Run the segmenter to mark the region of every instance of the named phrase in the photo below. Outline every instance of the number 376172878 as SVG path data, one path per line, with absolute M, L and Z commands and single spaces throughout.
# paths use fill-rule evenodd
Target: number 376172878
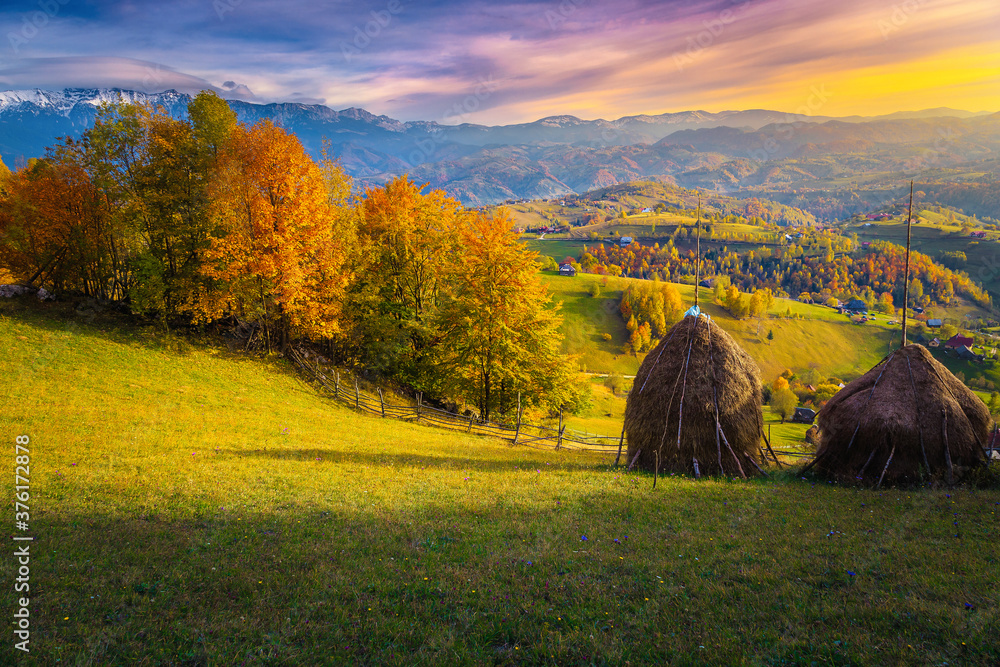
M 23 530 L 28 530 L 28 522 L 30 518 L 28 502 L 30 498 L 30 454 L 28 447 L 30 441 L 28 436 L 23 435 L 16 438 L 15 461 L 16 466 L 15 473 L 15 511 L 15 522 L 18 529 Z

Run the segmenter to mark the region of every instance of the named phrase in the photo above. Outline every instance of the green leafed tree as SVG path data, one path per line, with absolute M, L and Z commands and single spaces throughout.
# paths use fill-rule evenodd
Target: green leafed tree
M 798 398 L 794 392 L 786 386 L 786 387 L 773 392 L 771 397 L 770 406 L 773 412 L 781 417 L 782 423 L 793 414 L 798 404 Z
M 520 392 L 523 404 L 547 406 L 550 410 L 572 409 L 579 398 L 569 360 L 560 353 L 561 336 L 558 331 L 561 319 L 537 273 L 536 254 L 518 242 L 510 220 L 504 212 L 492 216 L 478 213 L 459 231 L 460 244 L 456 259 L 449 267 L 449 293 L 442 302 L 439 333 L 443 342 L 439 349 L 447 388 L 454 395 L 476 405 L 485 420 L 498 413 L 510 413 Z

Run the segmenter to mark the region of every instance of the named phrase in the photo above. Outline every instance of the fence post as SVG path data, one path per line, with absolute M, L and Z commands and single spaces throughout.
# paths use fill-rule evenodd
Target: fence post
M 556 450 L 560 449 L 562 440 L 564 427 L 563 426 L 563 413 L 560 409 L 559 418 L 559 423 L 557 441 Z
M 470 410 L 468 426 L 467 432 L 471 433 L 471 431 L 473 420 L 473 415 Z
M 521 415 L 521 394 L 519 391 L 518 395 L 517 412 L 517 420 L 515 434 L 513 444 L 516 445 L 518 440 L 521 423 L 522 416 Z
M 421 414 L 422 392 L 417 392 L 417 400 L 416 413 L 417 421 L 419 422 Z
M 359 409 L 360 405 L 359 387 L 357 378 L 355 375 L 354 380 L 355 391 L 356 405 L 356 409 Z
M 335 370 L 334 372 L 335 386 L 335 394 L 338 399 L 339 397 L 339 383 L 340 385 L 339 376 L 339 372 Z
M 385 415 L 385 406 L 383 397 L 383 393 L 381 389 L 377 387 L 377 391 L 380 399 L 381 415 L 384 419 Z

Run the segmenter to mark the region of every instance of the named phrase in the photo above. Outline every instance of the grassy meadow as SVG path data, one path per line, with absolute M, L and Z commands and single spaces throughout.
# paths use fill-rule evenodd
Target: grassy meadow
M 713 291 L 701 287 L 699 297 L 700 306 L 743 346 L 759 365 L 763 379 L 770 381 L 786 369 L 798 370 L 815 368 L 825 375 L 852 379 L 864 373 L 889 351 L 890 340 L 899 341 L 899 326 L 888 326 L 886 317 L 864 325 L 853 325 L 847 317 L 823 306 L 801 303 L 787 299 L 776 299 L 769 318 L 757 320 L 736 320 L 726 310 L 712 302 Z M 597 373 L 619 372 L 625 375 L 634 375 L 643 359 L 622 352 L 622 347 L 627 340 L 627 330 L 617 309 L 623 290 L 632 279 L 609 278 L 599 297 L 590 296 L 589 290 L 594 281 L 603 285 L 604 279 L 597 275 L 579 274 L 571 278 L 546 271 L 542 280 L 555 299 L 562 303 L 564 352 L 578 357 L 581 369 Z M 694 304 L 694 286 L 677 285 L 684 304 Z M 767 340 L 768 331 L 773 331 L 774 340 Z M 603 333 L 611 333 L 611 341 L 604 339 Z M 792 312 L 793 318 L 785 317 L 788 310 Z
M 627 665 L 682 664 L 996 665 L 1000 660 L 1000 491 L 967 489 L 856 490 L 779 472 L 764 480 L 662 478 L 653 490 L 651 477 L 614 468 L 606 456 L 511 447 L 509 443 L 364 416 L 319 397 L 279 359 L 239 356 L 210 341 L 183 341 L 57 305 L 0 303 L 0 368 L 5 378 L 0 426 L 11 447 L 17 434 L 31 438 L 31 653 L 15 651 L 10 637 L 0 645 L 0 664 L 52 665 L 477 664 Z M 4 579 L 12 582 L 16 562 L 9 554 L 0 563 Z M 7 586 L 5 609 L 14 609 L 15 592 Z

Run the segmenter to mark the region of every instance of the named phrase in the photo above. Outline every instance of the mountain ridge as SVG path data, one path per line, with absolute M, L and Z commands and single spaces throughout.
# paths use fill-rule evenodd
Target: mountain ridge
M 810 179 L 820 168 L 808 164 L 866 150 L 876 155 L 869 167 L 898 168 L 908 153 L 933 151 L 933 165 L 950 165 L 973 159 L 992 158 L 1000 149 L 999 114 L 939 108 L 870 117 L 809 116 L 762 109 L 711 111 L 694 110 L 587 120 L 566 114 L 548 116 L 528 123 L 491 126 L 468 123 L 446 125 L 433 121 L 403 121 L 355 107 L 337 110 L 324 105 L 289 102 L 262 104 L 229 100 L 240 122 L 255 123 L 266 118 L 298 136 L 309 153 L 318 156 L 324 139 L 330 139 L 333 153 L 361 186 L 377 185 L 402 173 L 445 190 L 468 205 L 490 204 L 510 199 L 560 196 L 652 176 L 671 179 L 679 184 L 725 190 Z M 101 104 L 118 101 L 155 104 L 177 117 L 184 117 L 190 96 L 173 90 L 151 93 L 123 89 L 71 88 L 58 91 L 31 89 L 0 91 L 0 155 L 8 165 L 15 166 L 25 159 L 39 156 L 61 136 L 78 136 L 92 125 Z M 788 169 L 777 162 L 804 161 Z

